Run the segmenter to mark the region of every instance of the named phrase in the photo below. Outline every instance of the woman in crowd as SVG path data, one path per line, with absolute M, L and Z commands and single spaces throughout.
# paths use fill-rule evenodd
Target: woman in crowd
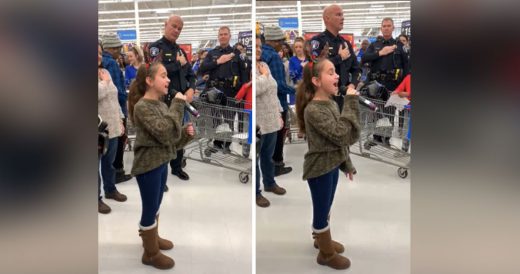
M 118 102 L 118 92 L 116 87 L 112 81 L 110 74 L 102 65 L 102 49 L 98 43 L 98 115 L 108 124 L 109 138 L 107 151 L 105 155 L 101 156 L 100 163 L 100 174 L 98 174 L 98 212 L 104 214 L 110 213 L 111 208 L 102 201 L 100 187 L 102 180 L 105 197 L 107 199 L 112 199 L 121 202 L 127 201 L 127 197 L 123 194 L 119 193 L 115 185 L 116 177 L 115 169 L 113 165 L 118 144 L 118 137 L 124 133 L 123 118 L 124 117 Z
M 268 207 L 271 203 L 261 194 L 260 185 L 260 169 L 263 178 L 264 190 L 275 187 L 276 183 L 274 178 L 275 168 L 272 158 L 274 153 L 277 137 L 277 133 L 283 125 L 281 117 L 282 108 L 277 95 L 277 84 L 270 72 L 268 65 L 261 61 L 262 50 L 261 47 L 262 45 L 259 36 L 256 39 L 256 104 L 256 123 L 260 130 L 260 147 L 256 164 L 256 204 L 261 207 Z

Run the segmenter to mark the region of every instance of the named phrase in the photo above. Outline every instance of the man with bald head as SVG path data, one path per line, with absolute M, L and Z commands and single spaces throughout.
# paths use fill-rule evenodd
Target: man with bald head
M 167 75 L 170 80 L 168 94 L 165 98 L 165 103 L 169 106 L 177 91 L 185 95 L 188 102 L 191 102 L 195 88 L 196 77 L 192 69 L 191 65 L 187 60 L 186 52 L 180 48 L 176 42 L 180 35 L 184 24 L 182 18 L 177 15 L 171 15 L 165 23 L 164 36 L 157 41 L 149 45 L 149 55 L 152 61 L 161 61 L 167 70 Z M 189 175 L 182 170 L 183 149 L 177 151 L 177 155 L 176 159 L 170 162 L 171 172 L 182 180 L 189 180 Z M 187 113 L 185 110 L 185 118 L 187 118 Z M 164 191 L 167 191 L 167 186 Z
M 323 11 L 323 20 L 326 27 L 325 31 L 315 36 L 311 40 L 311 44 L 312 50 L 311 54 L 313 59 L 315 58 L 322 57 L 327 58 L 334 64 L 336 72 L 339 76 L 339 86 L 344 86 L 348 89 L 353 89 L 357 86 L 359 79 L 360 67 L 351 44 L 338 34 L 343 29 L 344 17 L 342 8 L 339 6 L 334 4 L 326 7 Z M 338 105 L 341 113 L 343 107 L 343 98 L 344 94 L 334 97 L 334 99 Z

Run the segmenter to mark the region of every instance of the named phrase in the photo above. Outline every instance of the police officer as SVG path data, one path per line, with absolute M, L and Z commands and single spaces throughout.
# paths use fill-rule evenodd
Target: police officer
M 252 61 L 250 57 L 248 57 L 247 52 L 247 47 L 243 44 L 244 43 L 238 42 L 234 45 L 234 48 L 239 50 L 241 53 L 240 59 L 245 60 L 247 68 L 246 74 L 250 79 L 252 68 Z
M 312 58 L 314 59 L 318 57 L 326 57 L 334 64 L 336 73 L 339 75 L 339 86 L 344 86 L 348 89 L 355 89 L 359 81 L 360 67 L 351 44 L 338 34 L 343 28 L 344 18 L 342 8 L 337 5 L 330 5 L 323 10 L 323 20 L 326 27 L 325 31 L 315 36 L 311 40 Z M 338 104 L 340 111 L 342 111 L 344 101 L 342 97 L 346 94 L 338 95 L 333 98 Z
M 388 91 L 394 91 L 395 89 L 408 73 L 408 60 L 407 55 L 403 48 L 403 44 L 398 40 L 392 38 L 392 33 L 394 29 L 394 23 L 392 19 L 387 17 L 382 20 L 381 27 L 382 36 L 369 46 L 362 58 L 362 63 L 369 63 L 370 68 L 370 72 L 368 76 L 368 81 L 376 81 L 383 85 L 388 90 L 383 93 L 381 99 L 385 101 L 388 100 L 390 94 Z M 389 137 L 385 137 L 383 142 L 382 136 L 374 135 L 374 140 L 389 146 Z M 389 117 L 392 123 L 393 117 Z
M 170 81 L 168 92 L 164 99 L 165 103 L 169 106 L 174 97 L 176 92 L 180 92 L 187 96 L 187 103 L 192 101 L 195 85 L 196 78 L 193 72 L 191 65 L 187 60 L 185 51 L 180 48 L 176 42 L 183 28 L 183 21 L 181 17 L 177 15 L 171 15 L 165 23 L 164 37 L 149 45 L 149 54 L 152 61 L 161 61 L 164 65 L 167 71 L 167 75 Z M 189 180 L 189 175 L 182 170 L 183 149 L 177 150 L 177 156 L 175 160 L 170 161 L 171 173 L 183 180 Z M 188 114 L 185 113 L 185 119 Z
M 230 28 L 226 26 L 219 27 L 218 36 L 219 46 L 210 51 L 200 66 L 199 71 L 200 75 L 209 74 L 209 79 L 206 85 L 207 88 L 216 88 L 224 93 L 227 98 L 234 98 L 236 94 L 243 84 L 249 82 L 249 76 L 247 71 L 249 71 L 248 64 L 239 50 L 230 46 L 229 42 L 231 37 Z M 217 115 L 223 114 L 225 120 L 233 130 L 235 112 L 227 110 L 222 113 L 217 113 Z M 222 149 L 224 153 L 229 153 L 230 142 L 223 142 L 215 139 L 214 144 L 217 148 Z M 227 100 L 223 100 L 221 105 L 227 105 L 231 107 L 237 107 L 232 104 L 228 103 Z
M 398 40 L 392 38 L 392 33 L 394 29 L 394 24 L 392 18 L 383 18 L 381 25 L 382 36 L 369 46 L 362 58 L 362 62 L 370 63 L 370 69 L 369 80 L 373 81 L 377 81 L 391 91 L 395 90 L 395 89 L 401 81 L 408 73 L 408 60 L 407 55 L 403 48 L 403 44 Z M 388 100 L 388 94 L 386 94 L 383 99 Z

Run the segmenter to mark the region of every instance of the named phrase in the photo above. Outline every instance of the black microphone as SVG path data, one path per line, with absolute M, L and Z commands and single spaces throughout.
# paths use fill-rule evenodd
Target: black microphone
M 375 112 L 376 110 L 377 112 L 378 108 L 374 103 L 367 99 L 362 96 L 358 95 L 358 99 L 360 104 L 370 109 Z M 346 86 L 341 86 L 339 89 L 339 94 L 341 94 L 343 96 L 347 95 L 346 94 L 347 88 Z M 361 87 L 360 85 L 359 89 Z

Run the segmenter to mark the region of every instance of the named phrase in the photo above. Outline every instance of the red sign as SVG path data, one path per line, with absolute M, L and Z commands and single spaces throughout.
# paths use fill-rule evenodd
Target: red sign
M 185 56 L 189 63 L 190 62 L 191 64 L 192 54 L 192 45 L 190 44 L 179 44 L 179 47 L 185 52 L 187 56 Z
M 353 48 L 354 51 L 355 49 L 354 36 L 352 33 L 342 34 L 340 33 L 339 35 L 341 36 L 351 44 Z M 319 34 L 319 32 L 306 32 L 304 35 L 304 39 L 307 40 L 311 40 L 312 38 L 313 37 Z

